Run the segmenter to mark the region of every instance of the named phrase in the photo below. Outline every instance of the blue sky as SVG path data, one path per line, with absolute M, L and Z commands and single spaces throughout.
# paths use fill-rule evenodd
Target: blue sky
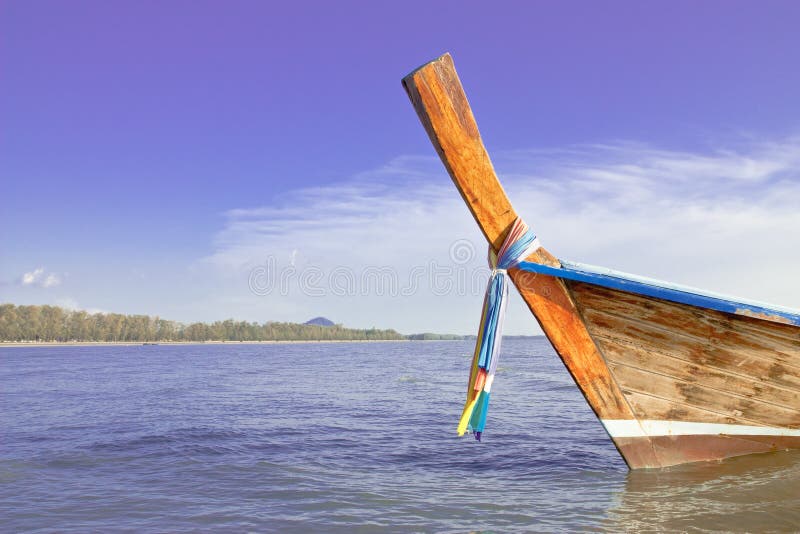
M 295 3 L 177 2 L 3 2 L 0 14 L 0 301 L 64 305 L 83 309 L 153 314 L 184 321 L 225 319 L 302 321 L 321 314 L 350 326 L 464 332 L 474 330 L 481 298 L 480 289 L 459 290 L 460 277 L 481 279 L 484 245 L 436 157 L 398 81 L 414 67 L 447 51 L 452 52 L 486 142 L 513 202 L 556 255 L 797 307 L 800 224 L 800 98 L 800 6 L 793 2 L 585 2 Z M 507 323 L 511 333 L 535 333 L 536 326 L 518 302 Z M 256 275 L 268 267 L 285 278 L 287 289 L 264 291 Z M 380 290 L 374 281 L 391 271 L 398 288 Z M 469 243 L 469 260 L 451 257 Z

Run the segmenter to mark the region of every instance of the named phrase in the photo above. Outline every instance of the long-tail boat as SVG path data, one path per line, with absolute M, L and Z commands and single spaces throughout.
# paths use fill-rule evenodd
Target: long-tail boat
M 587 401 L 630 468 L 655 468 L 800 447 L 800 311 L 734 298 L 587 265 L 560 260 L 540 246 L 507 272 Z M 420 67 L 403 79 L 403 85 L 444 165 L 495 254 L 499 251 L 519 219 L 496 175 L 451 58 L 448 53 Z M 477 366 L 470 379 L 483 385 L 486 380 Z

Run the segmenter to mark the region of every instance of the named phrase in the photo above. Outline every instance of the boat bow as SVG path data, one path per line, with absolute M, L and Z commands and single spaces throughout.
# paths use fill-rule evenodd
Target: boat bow
M 602 423 L 630 468 L 651 468 L 800 446 L 800 312 L 744 301 L 620 273 L 562 261 L 540 247 L 508 274 L 592 409 Z M 406 75 L 402 82 L 421 121 L 448 172 L 493 251 L 497 253 L 518 216 L 498 180 L 449 53 Z

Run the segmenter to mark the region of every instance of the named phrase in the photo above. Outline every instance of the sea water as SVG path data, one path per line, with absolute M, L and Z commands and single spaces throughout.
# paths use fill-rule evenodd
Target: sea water
M 545 339 L 505 340 L 483 441 L 456 437 L 455 428 L 463 404 L 472 347 L 469 342 L 427 342 L 188 345 L 0 348 L 0 531 L 80 532 L 101 531 L 457 532 L 472 531 L 727 531 L 800 530 L 800 452 L 776 453 L 656 471 L 630 472 Z

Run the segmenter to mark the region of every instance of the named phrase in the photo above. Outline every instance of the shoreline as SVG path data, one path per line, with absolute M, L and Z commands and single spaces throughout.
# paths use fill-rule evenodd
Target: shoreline
M 129 346 L 140 346 L 171 345 L 177 346 L 204 345 L 265 345 L 288 344 L 367 343 L 381 343 L 434 342 L 475 341 L 474 336 L 463 339 L 379 339 L 371 340 L 367 339 L 357 340 L 276 340 L 254 341 L 173 341 L 145 342 L 123 341 L 83 341 L 61 342 L 14 342 L 0 341 L 0 348 L 21 348 L 28 347 L 33 348 L 56 347 Z M 541 335 L 511 335 L 504 338 L 509 339 L 533 339 L 545 337 Z
M 421 341 L 417 340 L 401 339 L 399 340 L 280 340 L 258 341 L 174 341 L 152 342 L 134 342 L 130 341 L 108 342 L 0 342 L 0 348 L 21 348 L 28 347 L 32 348 L 55 347 L 80 347 L 103 346 L 138 346 L 171 345 L 179 346 L 190 345 L 261 345 L 284 344 L 311 344 L 334 343 L 380 343 Z M 449 340 L 427 340 L 431 341 L 451 341 Z

